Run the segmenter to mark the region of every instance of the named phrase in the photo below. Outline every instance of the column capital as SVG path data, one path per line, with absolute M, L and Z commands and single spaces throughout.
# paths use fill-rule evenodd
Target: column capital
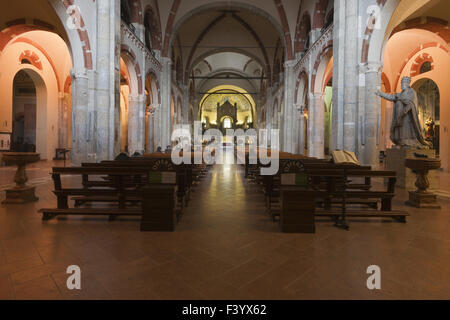
M 365 62 L 367 63 L 360 64 L 360 71 L 365 74 L 368 73 L 380 73 L 384 65 L 380 62 Z
M 77 69 L 72 68 L 70 71 L 70 74 L 73 80 L 80 78 L 88 79 L 88 77 L 87 70 L 84 68 L 76 70 Z
M 285 61 L 284 66 L 286 68 L 294 68 L 297 62 L 297 60 L 295 59 L 291 60 L 289 60 Z
M 141 102 L 145 101 L 145 95 L 141 94 L 137 94 L 139 95 L 129 95 L 129 101 L 132 102 Z

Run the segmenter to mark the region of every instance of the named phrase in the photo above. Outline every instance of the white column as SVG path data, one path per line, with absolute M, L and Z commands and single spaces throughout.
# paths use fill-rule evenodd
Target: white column
M 345 26 L 345 12 L 346 0 L 334 0 L 334 15 L 333 38 L 333 104 L 332 127 L 333 132 L 332 139 L 332 145 L 333 149 L 344 149 L 344 85 L 345 79 L 344 75 L 345 65 L 345 61 L 344 56 L 346 31 Z
M 110 0 L 97 0 L 97 47 L 96 88 L 96 101 L 95 114 L 96 112 L 95 131 L 96 151 L 97 161 L 109 159 L 110 155 L 110 128 L 111 124 L 110 119 L 110 111 L 111 105 L 110 92 L 111 68 L 110 70 L 111 60 L 110 50 L 111 38 L 111 13 Z
M 382 64 L 379 62 L 370 62 L 364 65 L 365 77 L 365 99 L 364 128 L 363 126 L 364 134 L 363 142 L 364 146 L 364 164 L 369 165 L 374 165 L 378 163 L 379 127 L 379 121 L 381 105 L 381 100 L 375 93 L 380 90 L 381 82 L 381 76 Z
M 89 80 L 86 71 L 82 73 L 72 73 L 72 93 L 73 91 L 72 100 L 72 150 L 71 155 L 72 165 L 78 165 L 87 160 L 88 152 L 88 144 L 92 143 L 92 137 L 90 136 L 88 111 L 89 99 L 88 91 L 89 89 Z
M 171 119 L 170 120 L 171 112 L 171 101 L 170 97 L 171 81 L 171 58 L 164 57 L 161 62 L 162 66 L 161 79 L 161 106 L 159 114 L 158 112 L 159 118 L 159 145 L 164 150 L 167 145 L 170 145 L 171 131 L 170 133 Z
M 290 61 L 286 61 L 284 67 L 285 67 L 284 92 L 284 137 L 283 150 L 287 152 L 294 152 L 295 148 L 295 140 L 294 135 L 296 131 L 294 123 L 294 119 L 295 115 L 293 103 L 294 103 L 295 85 L 295 79 L 294 68 L 296 61 L 291 59 Z
M 58 148 L 66 148 L 67 146 L 67 108 L 65 104 L 65 93 L 63 92 L 59 92 L 58 95 Z
M 136 152 L 142 153 L 144 151 L 145 137 L 145 95 L 131 96 L 130 94 L 129 99 L 128 128 L 128 140 L 129 154 Z
M 343 135 L 344 145 L 344 149 L 348 151 L 356 151 L 357 135 L 357 122 L 358 116 L 357 112 L 358 94 L 358 54 L 357 46 L 358 42 L 358 0 L 346 0 L 345 13 L 345 28 L 344 71 L 344 130 Z
M 314 93 L 311 100 L 313 103 L 310 109 L 312 112 L 312 118 L 310 118 L 310 124 L 309 151 L 310 155 L 318 158 L 323 159 L 324 157 L 324 122 L 325 118 L 324 105 L 324 93 L 320 92 L 318 93 Z

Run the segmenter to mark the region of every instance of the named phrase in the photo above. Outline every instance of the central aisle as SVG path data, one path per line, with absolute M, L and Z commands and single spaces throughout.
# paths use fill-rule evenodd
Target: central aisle
M 274 232 L 278 232 L 278 226 L 271 221 L 266 211 L 264 203 L 264 197 L 258 186 L 247 182 L 244 178 L 244 169 L 242 165 L 235 164 L 234 153 L 233 149 L 229 148 L 224 148 L 224 164 L 217 164 L 212 167 L 205 178 L 194 189 L 188 206 L 176 230 L 214 228 L 215 232 L 226 233 L 239 229 L 248 231 L 250 229 Z

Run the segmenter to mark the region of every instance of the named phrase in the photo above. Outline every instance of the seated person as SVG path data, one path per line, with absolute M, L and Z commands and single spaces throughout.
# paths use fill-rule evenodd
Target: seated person
M 121 153 L 115 157 L 115 160 L 118 161 L 128 160 L 131 158 L 125 153 L 123 152 Z

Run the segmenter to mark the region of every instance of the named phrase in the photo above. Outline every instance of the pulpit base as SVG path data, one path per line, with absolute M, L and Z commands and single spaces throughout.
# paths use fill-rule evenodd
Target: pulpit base
M 21 204 L 38 201 L 40 199 L 39 198 L 35 196 L 35 187 L 25 187 L 21 188 L 17 188 L 6 190 L 6 199 L 1 203 L 4 204 Z
M 405 202 L 406 205 L 418 208 L 437 209 L 441 209 L 441 207 L 437 202 L 437 197 L 435 194 L 427 192 L 423 193 L 409 191 L 409 200 Z

